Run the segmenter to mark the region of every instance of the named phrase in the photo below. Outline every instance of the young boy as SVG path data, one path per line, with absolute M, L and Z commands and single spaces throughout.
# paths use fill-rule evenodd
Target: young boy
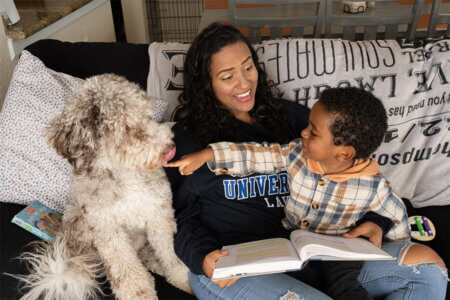
M 181 174 L 190 174 L 207 161 L 210 169 L 218 174 L 232 174 L 243 176 L 254 172 L 263 173 L 273 173 L 287 170 L 290 183 L 290 196 L 286 203 L 283 224 L 287 229 L 299 228 L 324 234 L 337 235 L 347 234 L 366 213 L 371 212 L 391 220 L 393 225 L 384 237 L 390 240 L 410 239 L 410 231 L 405 207 L 401 199 L 394 191 L 390 184 L 379 172 L 379 166 L 375 160 L 369 157 L 380 145 L 387 129 L 387 118 L 384 106 L 381 101 L 368 92 L 357 88 L 336 88 L 323 91 L 310 113 L 309 125 L 302 133 L 302 139 L 295 140 L 286 145 L 246 143 L 239 144 L 223 142 L 209 145 L 206 149 L 186 156 L 166 166 L 178 167 Z M 366 299 L 370 297 L 362 287 L 354 289 L 360 285 L 357 278 L 363 262 L 332 262 L 323 267 L 325 273 L 327 292 L 334 298 L 358 297 Z

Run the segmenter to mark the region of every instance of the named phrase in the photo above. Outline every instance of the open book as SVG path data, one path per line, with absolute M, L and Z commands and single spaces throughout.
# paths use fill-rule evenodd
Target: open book
M 241 277 L 298 270 L 302 268 L 308 260 L 389 260 L 396 259 L 367 240 L 360 238 L 349 239 L 337 236 L 324 235 L 302 230 L 294 230 L 290 236 L 290 240 L 282 238 L 276 238 L 225 246 L 222 248 L 229 250 L 229 255 L 221 258 L 217 261 L 212 278 L 212 280 L 219 280 L 236 277 Z

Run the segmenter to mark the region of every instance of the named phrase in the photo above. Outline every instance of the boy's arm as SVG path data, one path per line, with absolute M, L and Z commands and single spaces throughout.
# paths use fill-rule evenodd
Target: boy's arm
M 388 181 L 383 179 L 378 186 L 377 193 L 373 202 L 369 209 L 371 211 L 387 218 L 393 222 L 393 226 L 388 231 L 385 237 L 389 240 L 402 240 L 409 239 L 411 233 L 407 214 L 406 207 L 400 197 L 397 195 Z
M 260 144 L 256 143 L 237 143 L 223 142 L 211 144 L 206 148 L 200 151 L 183 156 L 180 160 L 174 162 L 166 163 L 164 167 L 178 167 L 181 175 L 189 175 L 199 168 L 205 163 L 208 163 L 209 169 L 219 175 L 228 174 L 232 174 L 240 176 L 245 176 L 255 172 L 271 174 L 280 172 L 287 169 L 290 161 L 289 156 L 292 155 L 297 158 L 301 150 L 301 145 L 300 140 L 296 140 L 286 145 L 264 143 Z
M 393 224 L 392 220 L 388 218 L 371 211 L 368 211 L 361 219 L 356 222 L 356 226 L 358 226 L 366 222 L 371 222 L 375 224 L 381 228 L 382 232 L 382 239 L 386 235 L 388 231 L 392 228 Z
M 214 160 L 208 161 L 208 167 L 217 174 L 232 174 L 240 176 L 246 176 L 253 173 L 263 173 L 270 174 L 279 172 L 288 169 L 291 162 L 299 157 L 301 149 L 301 140 L 297 139 L 286 145 L 264 143 L 260 144 L 256 143 L 234 143 L 224 142 L 211 144 L 209 145 L 214 152 Z

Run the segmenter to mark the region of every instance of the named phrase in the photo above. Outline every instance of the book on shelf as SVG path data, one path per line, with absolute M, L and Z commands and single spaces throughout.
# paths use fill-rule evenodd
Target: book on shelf
M 56 211 L 46 206 L 38 201 L 34 201 L 26 207 L 13 217 L 12 222 L 50 243 L 55 237 L 56 231 L 60 228 L 61 224 L 62 215 Z
M 338 236 L 334 236 L 319 234 L 303 230 L 295 230 L 290 234 L 290 239 L 280 238 L 275 238 L 243 243 L 234 245 L 224 246 L 223 249 L 229 250 L 229 256 L 221 257 L 216 263 L 215 268 L 213 273 L 212 280 L 219 280 L 237 277 L 241 277 L 300 270 L 310 260 L 389 260 L 396 259 L 367 240 L 360 238 L 345 238 Z

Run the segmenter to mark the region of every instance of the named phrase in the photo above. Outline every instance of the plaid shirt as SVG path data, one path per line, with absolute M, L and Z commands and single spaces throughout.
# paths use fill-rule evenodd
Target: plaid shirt
M 232 174 L 240 176 L 247 176 L 254 172 L 271 174 L 286 170 L 290 181 L 290 196 L 286 203 L 285 210 L 286 216 L 282 224 L 287 228 L 299 228 L 329 235 L 340 235 L 349 231 L 354 227 L 356 222 L 360 219 L 369 211 L 374 212 L 391 220 L 394 224 L 385 237 L 390 240 L 408 239 L 411 235 L 405 206 L 400 197 L 396 194 L 388 181 L 380 174 L 358 177 L 342 182 L 333 182 L 322 174 L 317 174 L 310 171 L 306 164 L 306 160 L 301 150 L 301 139 L 297 139 L 286 145 L 273 144 L 241 143 L 240 144 L 224 142 L 209 145 L 214 151 L 215 163 L 208 163 L 209 168 L 217 174 Z

